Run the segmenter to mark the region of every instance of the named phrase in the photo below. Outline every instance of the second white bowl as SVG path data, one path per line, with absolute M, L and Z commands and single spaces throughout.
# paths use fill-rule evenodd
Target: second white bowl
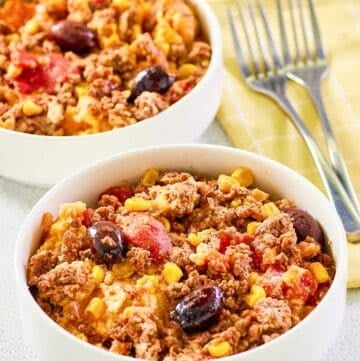
M 212 50 L 212 57 L 207 71 L 196 87 L 176 103 L 164 111 L 153 117 L 123 128 L 96 134 L 80 136 L 42 136 L 12 131 L 0 128 L 0 175 L 24 183 L 43 186 L 49 186 L 70 173 L 92 162 L 125 150 L 151 145 L 192 141 L 199 137 L 213 120 L 220 103 L 222 74 L 222 53 L 221 30 L 215 14 L 205 0 L 188 0 L 193 4 L 204 31 L 209 39 Z

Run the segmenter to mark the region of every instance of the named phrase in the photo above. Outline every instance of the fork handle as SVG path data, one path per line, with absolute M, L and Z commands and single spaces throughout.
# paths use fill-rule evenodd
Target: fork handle
M 332 203 L 335 207 L 343 223 L 345 230 L 349 235 L 354 234 L 360 229 L 360 216 L 357 212 L 352 202 L 334 170 L 330 166 L 310 132 L 287 97 L 283 91 L 282 95 L 277 94 L 276 99 L 280 104 L 282 108 L 290 117 L 300 133 L 304 140 L 313 158 L 329 197 Z
M 348 172 L 345 162 L 338 145 L 329 119 L 326 112 L 321 91 L 321 80 L 327 73 L 326 69 L 322 67 L 312 69 L 312 71 L 302 72 L 289 72 L 288 77 L 303 86 L 308 92 L 316 108 L 325 134 L 325 138 L 332 168 L 333 168 L 344 187 L 355 208 L 360 216 L 360 203 Z
M 343 158 L 332 129 L 331 124 L 327 115 L 321 94 L 321 90 L 320 83 L 307 83 L 307 89 L 317 109 L 320 118 L 322 122 L 325 133 L 325 136 L 327 140 L 327 145 L 331 163 L 333 168 L 348 194 L 359 214 L 360 214 L 360 204 L 355 190 L 352 183 L 347 169 L 346 164 Z

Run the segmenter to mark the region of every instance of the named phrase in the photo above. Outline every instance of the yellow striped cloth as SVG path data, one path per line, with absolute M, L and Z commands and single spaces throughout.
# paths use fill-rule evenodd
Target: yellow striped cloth
M 217 118 L 236 147 L 262 154 L 278 161 L 298 171 L 320 188 L 324 189 L 311 157 L 302 139 L 290 121 L 274 102 L 262 95 L 252 92 L 243 81 L 237 64 L 226 13 L 226 4 L 235 5 L 229 0 L 209 0 L 219 18 L 223 31 L 225 76 L 223 100 Z M 329 116 L 358 194 L 360 193 L 360 108 L 360 2 L 356 0 L 341 1 L 337 0 L 314 0 L 330 65 L 330 74 L 323 83 L 323 94 Z M 326 148 L 320 122 L 311 101 L 303 89 L 297 85 L 290 84 L 288 90 L 296 108 L 325 152 Z M 348 287 L 360 287 L 360 245 L 349 245 L 350 251 Z M 277 27 L 277 12 L 275 0 L 263 0 L 271 22 Z

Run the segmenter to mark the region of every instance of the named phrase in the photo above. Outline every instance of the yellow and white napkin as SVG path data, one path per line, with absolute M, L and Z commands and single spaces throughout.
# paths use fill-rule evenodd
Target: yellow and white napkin
M 217 118 L 236 147 L 259 153 L 276 160 L 298 171 L 324 191 L 324 189 L 312 159 L 302 139 L 290 121 L 277 105 L 269 99 L 250 90 L 242 79 L 236 60 L 226 13 L 226 4 L 231 4 L 232 0 L 209 0 L 219 18 L 223 31 L 225 76 L 223 100 Z M 322 89 L 327 111 L 339 144 L 358 194 L 360 195 L 360 37 L 360 2 L 356 0 L 347 1 L 329 0 L 314 0 L 330 65 L 330 75 L 324 80 Z M 304 90 L 294 84 L 290 84 L 288 91 L 299 114 L 305 121 L 325 153 L 325 144 L 320 122 L 311 101 Z M 360 287 L 360 245 L 349 244 L 349 264 L 348 287 Z M 271 21 L 277 26 L 276 0 L 265 0 L 264 3 Z

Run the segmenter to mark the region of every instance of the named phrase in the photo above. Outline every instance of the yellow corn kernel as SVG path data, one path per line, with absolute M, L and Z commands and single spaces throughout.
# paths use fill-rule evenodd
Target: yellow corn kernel
M 259 276 L 260 275 L 256 272 L 251 272 L 249 275 L 248 280 L 247 278 L 248 284 L 250 287 L 256 283 Z
M 201 239 L 203 241 L 210 237 L 211 234 L 214 229 L 210 228 L 209 228 L 207 229 L 206 229 L 196 233 Z
M 154 31 L 153 35 L 155 40 L 159 42 L 165 42 L 171 44 L 180 44 L 183 42 L 182 38 L 175 30 L 168 26 L 158 26 Z
M 77 335 L 76 333 L 76 337 L 83 341 L 88 342 L 88 339 L 86 335 L 82 333 L 78 333 Z
M 242 203 L 243 202 L 239 199 L 235 199 L 231 201 L 230 206 L 231 208 L 235 208 L 239 207 Z
M 207 59 L 203 59 L 205 60 L 200 61 L 200 66 L 201 64 L 202 68 L 207 68 L 209 65 L 210 61 Z
M 133 306 L 129 306 L 125 308 L 123 312 L 123 315 L 126 317 L 131 317 L 133 312 Z
M 194 233 L 190 233 L 187 238 L 188 243 L 189 243 L 193 246 L 195 247 L 199 245 L 202 241 L 201 237 L 198 235 Z
M 152 203 L 150 200 L 146 200 L 142 198 L 138 197 L 131 197 L 126 200 L 124 204 L 126 210 L 131 211 L 146 211 L 150 209 L 152 205 Z
M 12 79 L 13 79 L 20 75 L 22 71 L 22 68 L 18 67 L 11 63 L 10 63 L 7 69 L 7 76 Z
M 218 178 L 217 182 L 220 190 L 225 193 L 230 192 L 231 189 L 233 185 L 240 185 L 239 181 L 235 178 L 230 176 L 224 175 L 220 175 Z
M 98 101 L 94 98 L 90 96 L 86 95 L 81 95 L 78 99 L 78 101 L 73 117 L 75 121 L 80 123 L 82 122 L 86 124 L 90 125 L 92 131 L 94 132 L 98 132 L 99 130 L 99 121 L 94 115 L 91 109 L 94 104 Z
M 4 94 L 3 94 L 5 98 L 10 105 L 14 105 L 18 100 L 18 97 L 17 92 L 12 89 L 9 88 L 4 90 Z
M 261 211 L 265 214 L 266 218 L 270 218 L 269 217 L 278 215 L 281 213 L 277 206 L 272 201 L 261 206 Z
M 207 347 L 207 349 L 210 355 L 215 358 L 223 357 L 228 355 L 231 354 L 232 350 L 232 348 L 229 342 L 225 341 L 220 341 L 222 342 L 215 342 L 217 343 L 211 342 Z
M 29 99 L 28 99 L 24 101 L 22 107 L 22 112 L 27 116 L 32 116 L 37 115 L 43 112 L 43 108 L 37 104 L 33 101 Z
M 34 18 L 26 22 L 26 23 L 24 26 L 24 32 L 31 35 L 34 34 L 40 30 L 40 24 L 38 20 Z
M 9 42 L 14 42 L 19 41 L 20 35 L 17 33 L 11 33 L 13 34 L 6 35 L 5 38 L 6 42 L 11 43 Z
M 75 93 L 78 98 L 80 98 L 82 96 L 87 94 L 87 87 L 84 85 L 79 85 L 75 87 Z
M 112 0 L 112 4 L 120 13 L 124 11 L 130 7 L 130 0 Z
M 251 222 L 247 224 L 247 233 L 253 235 L 254 235 L 257 228 L 261 223 L 259 222 L 254 222 L 256 221 L 252 222 Z
M 105 277 L 105 272 L 103 267 L 99 265 L 95 265 L 92 269 L 91 274 L 95 282 L 99 284 L 99 283 L 103 282 L 103 281 Z
M 202 255 L 199 255 L 195 253 L 191 254 L 190 253 L 189 259 L 198 266 L 203 266 L 205 264 L 206 256 Z
M 98 297 L 93 297 L 87 306 L 84 313 L 92 315 L 93 318 L 97 320 L 98 319 L 103 315 L 106 309 L 106 305 L 103 299 L 102 299 Z
M 139 279 L 137 280 L 136 285 L 145 287 L 147 291 L 154 292 L 156 292 L 155 291 L 159 284 L 159 276 L 155 275 L 144 275 Z
M 259 286 L 260 285 L 253 284 L 251 287 L 250 292 L 244 296 L 244 301 L 252 308 L 262 299 L 266 298 L 266 293 L 263 287 Z
M 110 23 L 98 29 L 98 35 L 99 41 L 101 48 L 106 48 L 115 46 L 120 45 L 121 42 L 118 33 L 117 24 L 113 23 Z
M 251 191 L 252 196 L 256 199 L 256 200 L 261 202 L 267 200 L 269 196 L 269 194 L 260 190 L 257 188 L 256 188 Z
M 59 220 L 65 221 L 69 223 L 73 222 L 77 217 L 81 217 L 83 213 L 86 208 L 86 204 L 80 201 L 69 203 L 64 203 L 59 206 L 58 219 Z
M 239 182 L 241 186 L 248 187 L 253 184 L 254 180 L 253 174 L 252 173 L 250 169 L 243 167 L 241 167 L 237 169 L 230 175 L 235 178 L 239 181 Z
M 321 283 L 325 283 L 331 280 L 330 276 L 328 272 L 324 266 L 319 262 L 315 262 L 310 264 L 309 269 L 315 277 L 318 282 Z
M 65 297 L 59 302 L 57 303 L 61 306 L 64 307 L 70 303 L 70 298 L 66 296 L 67 297 Z
M 166 56 L 170 53 L 170 44 L 169 44 L 165 42 L 159 42 L 157 45 L 161 48 Z
M 165 40 L 169 43 L 172 44 L 181 44 L 183 43 L 183 39 L 182 38 L 176 31 L 171 28 L 168 28 L 166 32 Z
M 199 266 L 203 266 L 205 263 L 209 250 L 208 245 L 204 243 L 200 243 L 196 248 L 196 253 L 190 254 L 189 259 L 197 265 Z
M 134 40 L 138 35 L 142 33 L 142 28 L 140 24 L 137 24 L 133 25 L 132 30 L 132 34 Z
M 194 74 L 198 71 L 198 69 L 196 65 L 189 63 L 184 63 L 186 64 L 182 64 L 178 70 L 177 74 L 178 78 L 183 79 L 184 79 Z
M 171 228 L 171 225 L 169 220 L 165 217 L 160 217 L 159 220 L 164 226 L 167 232 L 170 232 Z
M 114 277 L 122 279 L 125 279 L 131 277 L 134 273 L 134 272 L 130 267 L 129 263 L 126 260 L 125 262 L 117 263 L 112 266 L 112 271 L 114 275 Z
M 144 285 L 148 283 L 155 285 L 159 284 L 159 276 L 150 274 L 146 274 L 137 280 L 137 285 Z
M 146 171 L 141 179 L 141 184 L 145 187 L 150 187 L 154 185 L 159 179 L 159 174 L 158 170 L 154 169 L 155 168 L 151 168 L 147 170 Z
M 110 48 L 111 47 L 115 47 L 119 45 L 120 45 L 120 39 L 118 35 L 119 34 L 114 34 L 109 37 L 100 37 L 100 45 L 102 49 Z
M 305 269 L 301 267 L 295 265 L 291 265 L 287 271 L 282 275 L 282 279 L 284 282 L 285 283 L 290 286 L 298 282 L 305 271 Z
M 183 273 L 180 267 L 179 267 L 174 263 L 170 262 L 166 262 L 168 263 L 165 263 L 162 273 L 167 283 L 170 284 L 177 282 L 182 278 L 183 274 Z

